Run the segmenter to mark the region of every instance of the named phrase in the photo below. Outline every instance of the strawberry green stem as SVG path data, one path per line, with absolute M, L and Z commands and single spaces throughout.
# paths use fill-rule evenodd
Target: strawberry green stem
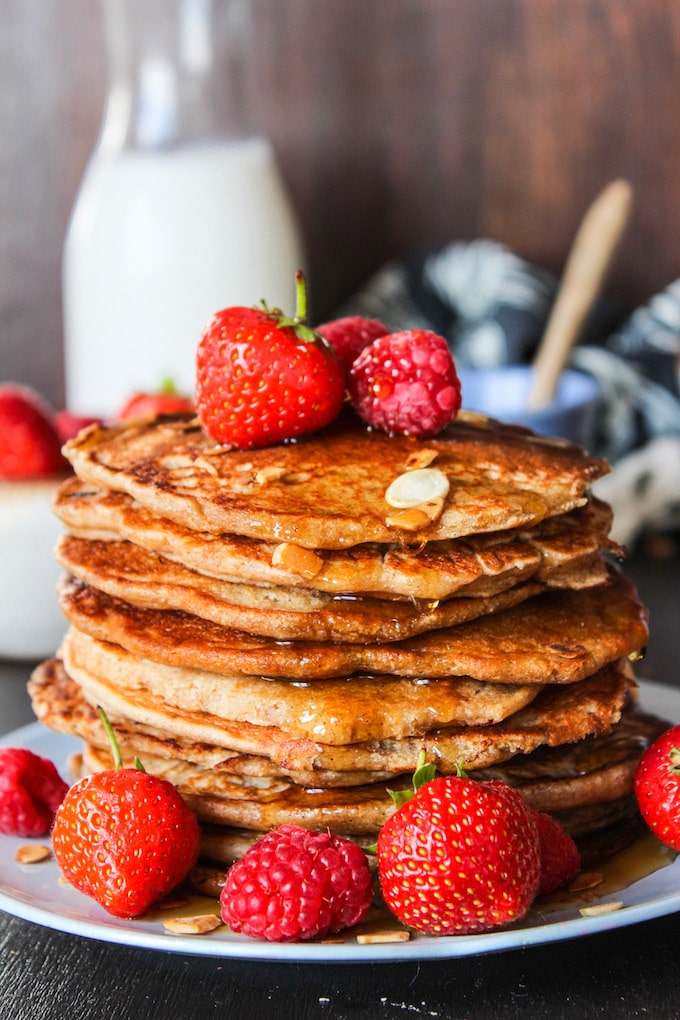
M 98 705 L 97 711 L 108 738 L 110 745 L 115 769 L 118 770 L 124 767 L 122 757 L 116 736 L 110 721 L 102 708 Z M 136 757 L 135 762 L 135 767 L 143 771 L 145 770 L 142 764 Z
M 296 300 L 295 321 L 301 323 L 306 323 L 307 317 L 307 292 L 305 276 L 302 270 L 298 269 L 295 274 L 296 294 Z

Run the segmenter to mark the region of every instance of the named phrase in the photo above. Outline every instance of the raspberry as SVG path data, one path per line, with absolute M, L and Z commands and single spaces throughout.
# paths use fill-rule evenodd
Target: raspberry
M 554 818 L 547 814 L 534 811 L 534 818 L 539 832 L 541 862 L 538 894 L 546 894 L 567 884 L 577 875 L 581 867 L 580 854 L 573 840 Z
M 53 763 L 29 750 L 18 748 L 0 748 L 0 833 L 25 837 L 42 836 L 49 832 L 57 809 L 68 790 L 68 784 L 62 780 Z
M 349 839 L 326 832 L 316 832 L 293 825 L 284 825 L 260 838 L 228 871 L 221 897 L 221 917 L 235 932 L 279 942 L 305 940 L 352 926 L 363 918 L 371 905 L 373 894 L 370 870 L 364 852 Z
M 363 349 L 375 340 L 386 335 L 389 331 L 380 321 L 356 315 L 345 317 L 327 322 L 317 327 L 317 331 L 330 343 L 337 357 L 341 361 L 347 373 Z
M 415 329 L 387 335 L 376 340 L 363 350 L 352 366 L 349 377 L 349 390 L 355 410 L 366 423 L 387 433 L 427 437 L 436 435 L 449 423 L 459 410 L 461 402 L 460 385 L 446 340 L 431 331 Z

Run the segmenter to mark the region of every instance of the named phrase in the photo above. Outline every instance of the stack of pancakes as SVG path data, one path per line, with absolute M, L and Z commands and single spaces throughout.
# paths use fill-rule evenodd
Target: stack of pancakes
M 65 572 L 58 594 L 70 626 L 58 656 L 39 666 L 30 683 L 36 714 L 49 728 L 82 737 L 81 773 L 111 767 L 108 742 L 94 706 L 102 706 L 112 720 L 125 758 L 173 781 L 203 824 L 205 858 L 228 864 L 261 832 L 287 822 L 336 831 L 370 844 L 394 806 L 387 791 L 409 783 L 421 747 L 444 775 L 462 766 L 472 776 L 501 778 L 519 788 L 533 807 L 554 813 L 585 848 L 588 838 L 614 850 L 633 812 L 632 778 L 639 756 L 661 726 L 638 711 L 631 663 L 647 641 L 646 613 L 631 585 L 611 562 L 610 508 L 588 495 L 588 488 L 608 467 L 573 445 L 464 413 L 442 434 L 427 441 L 372 432 L 350 417 L 299 441 L 244 453 L 214 444 L 189 415 L 89 428 L 66 446 L 75 474 L 59 491 L 55 510 L 66 528 L 55 553 Z M 415 506 L 395 507 L 385 500 L 393 481 L 426 470 L 444 493 Z

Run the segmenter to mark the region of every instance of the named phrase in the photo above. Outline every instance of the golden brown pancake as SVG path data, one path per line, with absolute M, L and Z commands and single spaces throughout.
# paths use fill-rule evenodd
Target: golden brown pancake
M 582 567 L 588 583 L 593 583 L 592 572 L 600 570 L 602 549 L 620 555 L 622 550 L 608 539 L 612 515 L 609 506 L 595 499 L 569 513 L 546 519 L 530 528 L 492 533 L 480 533 L 460 539 L 430 542 L 422 549 L 420 542 L 412 552 L 407 546 L 370 543 L 343 550 L 323 550 L 321 568 L 311 578 L 272 563 L 275 544 L 239 535 L 195 531 L 146 510 L 124 493 L 90 488 L 75 477 L 64 482 L 56 497 L 55 511 L 71 534 L 80 538 L 107 541 L 125 540 L 210 577 L 265 586 L 310 589 L 316 593 L 372 595 L 378 597 L 433 600 L 444 599 L 458 593 L 468 596 L 489 596 L 529 578 L 554 586 L 576 587 L 575 572 Z
M 239 584 L 203 575 L 125 542 L 90 541 L 66 535 L 60 538 L 55 551 L 56 560 L 73 576 L 111 596 L 142 609 L 181 611 L 225 627 L 282 640 L 338 641 L 352 643 L 402 640 L 431 630 L 455 626 L 489 613 L 501 611 L 545 590 L 546 586 L 536 581 L 523 582 L 491 596 L 481 597 L 458 596 L 442 602 L 423 602 L 326 595 L 309 590 Z M 590 568 L 577 568 L 573 577 L 575 587 L 602 583 L 608 578 L 606 564 L 601 560 Z M 560 573 L 560 586 L 568 586 L 572 575 L 563 569 Z
M 162 698 L 179 711 L 197 712 L 255 725 L 276 726 L 292 737 L 316 739 L 328 744 L 343 744 L 419 735 L 433 728 L 454 725 L 489 725 L 500 721 L 529 704 L 539 692 L 539 685 L 489 684 L 468 678 L 414 679 L 386 676 L 363 676 L 304 683 L 237 675 L 229 676 L 157 663 L 137 657 L 112 643 L 98 641 L 71 628 L 62 643 L 62 655 L 66 671 L 81 685 L 87 697 L 99 679 L 131 699 Z
M 334 746 L 307 738 L 292 739 L 278 727 L 236 722 L 202 712 L 180 711 L 158 695 L 125 692 L 99 677 L 87 676 L 89 699 L 104 708 L 111 719 L 120 724 L 130 743 L 138 730 L 151 737 L 162 733 L 183 747 L 183 756 L 198 761 L 228 761 L 234 753 L 267 757 L 290 776 L 314 773 L 377 773 L 393 775 L 412 772 L 422 747 L 443 773 L 455 773 L 461 761 L 468 770 L 484 768 L 543 746 L 553 747 L 608 732 L 618 720 L 634 683 L 626 669 L 612 664 L 582 682 L 565 686 L 553 685 L 543 688 L 530 705 L 493 726 L 438 728 L 416 737 Z M 86 734 L 80 728 L 79 698 L 61 684 L 61 668 L 37 669 L 32 681 L 32 695 L 37 716 L 47 725 L 61 732 Z
M 639 652 L 647 644 L 647 614 L 630 582 L 612 568 L 608 584 L 580 591 L 546 592 L 504 612 L 400 642 L 362 645 L 307 641 L 281 642 L 233 630 L 180 612 L 138 609 L 71 578 L 60 582 L 60 605 L 73 627 L 100 640 L 118 644 L 135 655 L 161 663 L 219 673 L 291 678 L 298 681 L 350 676 L 357 672 L 431 678 L 465 676 L 494 683 L 572 683 L 592 674 L 610 661 Z
M 444 433 L 425 442 L 409 437 L 392 437 L 368 430 L 350 415 L 340 419 L 323 432 L 289 444 L 244 452 L 218 446 L 203 433 L 197 419 L 182 417 L 91 427 L 66 445 L 65 451 L 80 479 L 89 484 L 126 493 L 154 513 L 201 532 L 242 534 L 271 542 L 287 542 L 313 549 L 343 549 L 365 542 L 430 541 L 527 526 L 582 505 L 589 485 L 609 470 L 605 462 L 566 442 L 545 439 L 519 428 L 458 417 Z M 387 524 L 395 509 L 385 502 L 385 491 L 425 450 L 434 452 L 432 467 L 443 473 L 451 485 L 440 517 L 415 535 Z
M 376 833 L 395 808 L 387 788 L 399 789 L 411 784 L 408 776 L 392 784 L 378 783 L 332 791 L 301 787 L 285 779 L 253 779 L 201 767 L 185 761 L 147 756 L 143 764 L 148 771 L 173 783 L 201 821 L 262 831 L 289 822 L 316 829 L 330 827 L 336 831 L 358 835 Z M 541 784 L 520 778 L 509 766 L 506 772 L 501 765 L 494 770 L 494 777 L 511 783 L 535 810 L 562 814 L 580 808 L 582 816 L 593 815 L 592 809 L 616 802 L 632 793 L 634 771 L 644 750 L 659 732 L 660 721 L 632 713 L 619 724 L 623 733 L 614 735 L 613 743 L 626 741 L 629 749 L 623 760 L 616 764 L 593 767 L 594 758 L 606 759 L 612 735 L 591 741 L 590 756 L 579 754 L 578 746 L 563 748 L 558 753 L 562 769 L 572 774 L 567 778 L 554 778 Z M 96 772 L 113 767 L 110 751 L 86 744 L 83 754 L 83 770 Z M 471 773 L 478 778 L 485 778 L 484 773 Z
M 137 755 L 143 759 L 146 755 L 187 760 L 199 765 L 245 776 L 279 777 L 288 776 L 299 785 L 329 787 L 341 785 L 360 785 L 393 777 L 393 773 L 360 772 L 338 773 L 325 770 L 307 771 L 284 770 L 262 754 L 245 754 L 202 741 L 187 740 L 163 730 L 114 716 L 112 722 L 119 745 L 126 755 Z M 96 708 L 84 698 L 82 688 L 66 673 L 61 659 L 53 658 L 42 663 L 34 670 L 28 686 L 34 712 L 43 725 L 56 732 L 79 737 L 96 746 L 107 748 L 109 743 Z

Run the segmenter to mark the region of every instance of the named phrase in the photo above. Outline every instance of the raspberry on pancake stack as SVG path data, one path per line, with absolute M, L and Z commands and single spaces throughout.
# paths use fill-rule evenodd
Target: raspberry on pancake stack
M 520 789 L 532 807 L 555 814 L 586 854 L 615 851 L 634 829 L 633 773 L 642 752 L 663 725 L 638 711 L 631 665 L 647 641 L 646 611 L 613 561 L 621 551 L 608 539 L 611 511 L 587 492 L 608 467 L 576 446 L 463 412 L 437 437 L 423 439 L 372 432 L 348 412 L 321 431 L 292 442 L 244 452 L 214 443 L 190 414 L 88 428 L 65 447 L 76 474 L 60 489 L 55 508 L 66 529 L 55 554 L 66 572 L 58 596 L 71 627 L 57 656 L 38 667 L 30 684 L 36 714 L 48 728 L 82 737 L 81 771 L 109 768 L 108 743 L 94 707 L 101 704 L 113 722 L 124 756 L 175 783 L 202 823 L 204 859 L 228 864 L 260 833 L 287 822 L 338 832 L 370 844 L 394 806 L 386 790 L 409 782 L 421 747 L 444 775 L 462 765 L 471 776 L 501 778 Z

